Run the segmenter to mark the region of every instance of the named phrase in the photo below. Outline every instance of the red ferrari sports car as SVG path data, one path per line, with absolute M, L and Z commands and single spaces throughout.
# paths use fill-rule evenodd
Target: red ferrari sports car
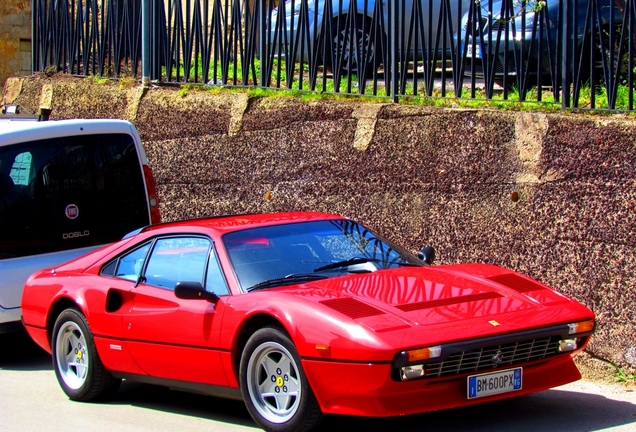
M 326 413 L 365 416 L 397 416 L 468 405 L 528 394 L 581 378 L 571 356 L 584 348 L 595 327 L 594 313 L 572 299 L 532 279 L 503 268 L 485 264 L 431 265 L 431 249 L 425 249 L 418 257 L 350 219 L 327 213 L 290 213 L 217 217 L 154 225 L 133 232 L 120 241 L 58 267 L 35 273 L 27 282 L 23 297 L 23 320 L 32 338 L 52 355 L 55 373 L 64 392 L 73 400 L 90 401 L 114 394 L 122 378 L 243 400 L 257 424 L 268 431 L 308 431 L 318 425 Z

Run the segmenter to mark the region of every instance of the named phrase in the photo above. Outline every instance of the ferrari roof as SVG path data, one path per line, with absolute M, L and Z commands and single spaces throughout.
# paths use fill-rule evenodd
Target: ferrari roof
M 212 229 L 220 233 L 231 232 L 253 227 L 284 224 L 291 223 L 316 221 L 320 220 L 345 219 L 345 217 L 333 214 L 318 212 L 282 212 L 280 213 L 246 214 L 238 215 L 229 215 L 191 219 L 165 223 L 146 227 L 141 231 L 146 232 L 158 229 L 196 227 Z

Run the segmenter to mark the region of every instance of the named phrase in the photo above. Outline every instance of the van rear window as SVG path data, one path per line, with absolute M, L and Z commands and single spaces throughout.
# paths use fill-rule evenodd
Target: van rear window
M 149 213 L 142 170 L 132 136 L 125 134 L 101 134 L 57 138 L 34 141 L 0 147 L 0 259 L 19 257 L 97 245 L 116 241 L 128 232 L 149 224 Z

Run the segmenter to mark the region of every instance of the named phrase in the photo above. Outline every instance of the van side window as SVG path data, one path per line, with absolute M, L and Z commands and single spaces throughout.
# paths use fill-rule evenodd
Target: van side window
M 149 224 L 150 215 L 143 171 L 133 136 L 123 133 L 98 134 L 56 137 L 0 146 L 0 259 L 21 257 L 88 247 L 108 243 L 119 239 L 129 232 Z
M 25 186 L 29 184 L 31 180 L 32 166 L 32 156 L 30 152 L 24 152 L 18 154 L 15 158 L 15 160 L 11 168 L 10 175 L 13 181 L 14 185 Z

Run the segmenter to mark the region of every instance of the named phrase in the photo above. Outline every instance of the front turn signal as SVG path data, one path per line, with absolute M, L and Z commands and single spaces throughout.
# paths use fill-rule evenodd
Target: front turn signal
M 594 330 L 595 324 L 595 320 L 588 320 L 579 322 L 568 324 L 569 330 L 569 335 L 591 332 Z
M 433 347 L 423 348 L 419 349 L 406 351 L 407 362 L 409 363 L 440 357 L 441 355 L 441 346 L 435 346 Z

